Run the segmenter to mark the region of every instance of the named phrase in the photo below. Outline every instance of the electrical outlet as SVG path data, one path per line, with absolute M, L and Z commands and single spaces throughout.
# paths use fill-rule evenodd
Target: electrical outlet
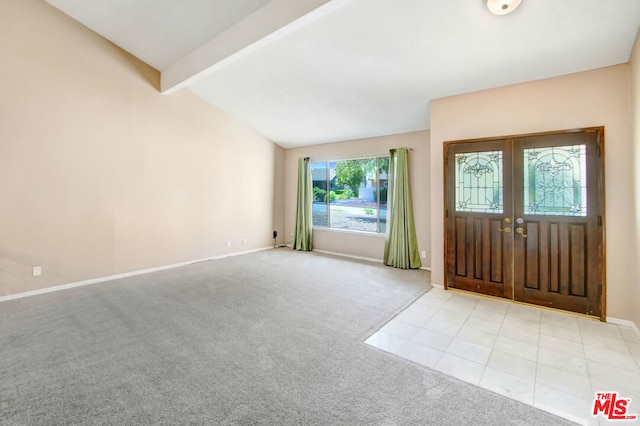
M 426 258 L 426 251 L 422 250 L 424 251 L 421 251 L 421 256 L 422 258 Z
M 246 245 L 247 241 L 247 239 L 245 238 L 242 239 L 242 244 L 245 245 Z
M 41 276 L 42 274 L 42 267 L 40 266 L 35 266 L 34 268 L 33 266 L 32 274 L 34 277 L 37 276 Z
M 231 240 L 228 240 L 227 243 L 227 247 L 231 247 L 232 243 Z
M 273 239 L 276 239 L 278 234 L 276 230 L 274 230 L 273 233 Z

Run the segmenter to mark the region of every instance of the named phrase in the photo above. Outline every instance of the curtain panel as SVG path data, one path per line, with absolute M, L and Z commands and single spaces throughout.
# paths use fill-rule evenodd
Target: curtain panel
M 409 181 L 407 151 L 406 147 L 390 150 L 390 157 L 388 183 L 388 223 L 385 237 L 384 264 L 390 266 L 405 269 L 416 269 L 422 267 L 416 236 Z
M 298 171 L 297 198 L 295 224 L 292 244 L 293 250 L 312 251 L 312 229 L 313 225 L 312 212 L 312 180 L 310 164 L 310 157 L 298 159 Z

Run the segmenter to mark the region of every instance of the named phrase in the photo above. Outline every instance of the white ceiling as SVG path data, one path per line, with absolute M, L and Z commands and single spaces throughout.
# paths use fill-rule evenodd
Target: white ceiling
M 234 24 L 266 4 L 270 0 L 116 0 L 46 0 L 51 4 L 97 33 L 159 70 L 163 70 L 206 42 L 222 33 Z
M 640 24 L 640 0 L 524 0 L 514 13 L 501 17 L 490 14 L 481 0 L 185 0 L 111 0 L 107 1 L 47 0 L 55 6 L 144 61 L 162 71 L 163 87 L 168 93 L 184 86 L 284 147 L 289 147 L 353 139 L 429 128 L 429 104 L 432 99 L 592 69 L 627 62 Z

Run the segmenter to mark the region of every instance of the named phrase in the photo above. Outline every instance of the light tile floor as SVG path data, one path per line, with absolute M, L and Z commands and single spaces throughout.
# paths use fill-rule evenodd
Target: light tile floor
M 630 422 L 606 421 L 602 415 L 592 417 L 595 391 L 617 391 L 620 397 L 631 398 L 628 414 L 640 414 L 640 339 L 632 328 L 598 321 L 583 317 L 471 294 L 433 288 L 413 303 L 365 341 L 369 345 L 498 393 L 583 424 L 598 425 Z

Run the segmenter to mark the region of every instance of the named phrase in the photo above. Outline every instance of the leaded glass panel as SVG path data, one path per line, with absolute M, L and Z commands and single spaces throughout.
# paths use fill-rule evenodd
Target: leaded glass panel
M 465 212 L 490 213 L 503 213 L 503 151 L 486 151 L 484 152 L 461 153 L 455 154 L 455 205 L 456 211 Z
M 575 216 L 587 216 L 587 186 L 586 145 L 567 146 L 527 149 L 523 150 L 524 170 L 524 202 L 525 214 Z

